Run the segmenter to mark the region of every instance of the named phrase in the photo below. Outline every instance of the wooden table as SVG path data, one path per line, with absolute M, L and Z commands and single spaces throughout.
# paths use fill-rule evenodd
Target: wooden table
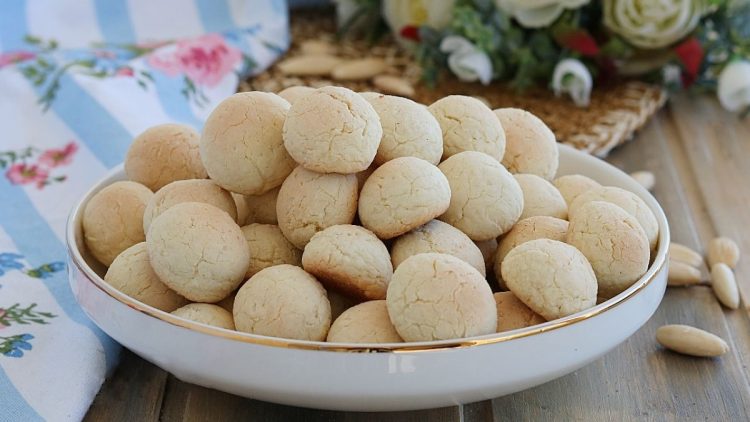
M 738 311 L 723 310 L 708 286 L 669 288 L 662 304 L 652 319 L 632 337 L 609 354 L 579 371 L 538 387 L 509 396 L 466 405 L 423 411 L 387 413 L 351 413 L 303 409 L 251 400 L 184 383 L 128 351 L 123 351 L 122 363 L 100 392 L 87 415 L 89 421 L 209 420 L 214 421 L 257 420 L 427 420 L 464 421 L 523 420 L 750 420 L 750 323 L 747 305 L 750 301 L 750 257 L 745 253 L 736 271 L 744 307 Z M 673 240 L 701 250 L 715 235 L 727 235 L 737 240 L 742 251 L 750 250 L 750 118 L 743 121 L 721 110 L 714 98 L 683 96 L 676 97 L 632 142 L 613 151 L 608 161 L 626 171 L 649 170 L 656 175 L 655 195 L 662 205 L 670 222 Z M 719 359 L 700 359 L 681 356 L 664 350 L 655 343 L 654 332 L 659 326 L 668 323 L 684 323 L 704 328 L 724 338 L 730 344 L 731 352 Z

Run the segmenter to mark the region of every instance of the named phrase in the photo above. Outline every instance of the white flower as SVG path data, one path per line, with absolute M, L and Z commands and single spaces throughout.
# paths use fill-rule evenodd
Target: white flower
M 529 28 L 538 28 L 545 27 L 553 23 L 562 14 L 565 9 L 574 9 L 588 3 L 591 0 L 495 0 L 496 7 L 514 18 L 524 27 Z
M 420 26 L 428 26 L 436 30 L 440 30 L 448 26 L 452 18 L 452 12 L 455 0 L 384 0 L 382 3 L 382 14 L 398 41 L 405 41 L 400 33 L 403 28 L 409 26 L 419 27 Z
M 666 64 L 662 69 L 662 79 L 665 84 L 669 86 L 676 86 L 678 87 L 682 85 L 681 74 L 681 69 L 679 66 L 672 64 Z
M 568 93 L 576 105 L 580 107 L 585 107 L 589 105 L 591 89 L 592 89 L 592 78 L 590 73 L 584 64 L 576 59 L 563 59 L 556 66 L 553 73 L 552 85 L 555 95 L 559 96 L 563 93 Z
M 603 17 L 605 26 L 635 46 L 645 49 L 656 49 L 668 46 L 683 38 L 695 29 L 701 17 L 706 10 L 706 0 L 603 0 Z
M 750 62 L 746 61 L 735 61 L 725 66 L 719 76 L 717 93 L 721 105 L 726 109 L 732 112 L 738 112 L 750 107 Z
M 463 37 L 454 35 L 445 37 L 442 41 L 440 47 L 441 51 L 449 54 L 448 59 L 448 66 L 451 70 L 461 81 L 472 82 L 478 80 L 486 86 L 491 80 L 493 71 L 491 62 L 488 56 L 474 45 Z

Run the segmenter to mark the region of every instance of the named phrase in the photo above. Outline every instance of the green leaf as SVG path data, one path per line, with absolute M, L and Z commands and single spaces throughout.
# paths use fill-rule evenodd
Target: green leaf
M 41 39 L 37 37 L 28 34 L 23 37 L 24 42 L 35 45 L 37 45 L 41 43 Z
M 145 82 L 139 79 L 136 80 L 137 83 L 142 89 L 147 90 L 148 87 L 147 86 Z

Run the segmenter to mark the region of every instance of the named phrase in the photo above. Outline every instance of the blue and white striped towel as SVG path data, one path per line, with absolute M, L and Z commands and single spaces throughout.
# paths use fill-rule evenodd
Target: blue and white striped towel
M 110 168 L 121 162 L 133 137 L 150 126 L 167 122 L 182 122 L 199 129 L 208 113 L 219 101 L 234 92 L 241 77 L 263 70 L 289 46 L 288 11 L 285 0 L 3 0 L 0 4 L 0 228 L 0 421 L 81 420 L 106 376 L 118 362 L 119 346 L 92 324 L 76 304 L 66 280 L 64 230 L 67 215 L 74 202 Z

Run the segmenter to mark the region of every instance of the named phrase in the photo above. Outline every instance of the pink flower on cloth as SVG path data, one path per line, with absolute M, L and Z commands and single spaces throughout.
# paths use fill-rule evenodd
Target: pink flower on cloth
M 148 59 L 148 64 L 170 76 L 183 74 L 198 85 L 204 85 L 208 87 L 216 86 L 228 73 L 232 72 L 235 67 L 242 59 L 241 51 L 227 44 L 221 35 L 214 34 L 208 34 L 194 39 L 179 41 L 172 47 L 167 47 L 152 54 Z
M 69 141 L 62 149 L 48 149 L 38 157 L 38 163 L 47 167 L 52 168 L 63 165 L 71 164 L 73 154 L 79 149 L 75 142 Z
M 134 76 L 134 72 L 132 68 L 130 67 L 124 66 L 126 67 L 121 67 L 117 68 L 115 72 L 115 76 L 122 77 L 130 77 Z
M 35 58 L 36 56 L 33 52 L 23 51 L 14 51 L 6 53 L 0 54 L 0 68 L 7 66 L 7 65 L 24 61 Z
M 6 176 L 12 184 L 21 184 L 36 183 L 38 188 L 42 188 L 45 184 L 49 175 L 48 171 L 44 168 L 36 164 L 30 165 L 23 163 L 18 163 L 11 166 L 6 173 Z

